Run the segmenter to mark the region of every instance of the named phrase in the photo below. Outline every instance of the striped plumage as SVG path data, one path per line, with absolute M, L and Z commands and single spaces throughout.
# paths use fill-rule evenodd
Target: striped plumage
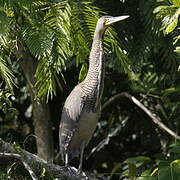
M 108 16 L 104 16 L 99 19 L 97 23 L 96 28 L 94 35 L 92 47 L 89 58 L 89 69 L 86 78 L 79 84 L 75 87 L 67 98 L 64 105 L 61 118 L 59 135 L 60 143 L 60 149 L 61 155 L 64 160 L 66 165 L 68 166 L 69 160 L 78 155 L 81 154 L 80 160 L 79 171 L 82 167 L 83 151 L 85 147 L 88 143 L 92 136 L 97 124 L 100 111 L 100 103 L 103 91 L 104 84 L 105 66 L 105 62 L 103 56 L 103 46 L 102 48 L 103 40 L 103 36 L 105 31 L 107 27 L 113 23 L 124 19 L 129 16 L 122 16 L 116 17 Z

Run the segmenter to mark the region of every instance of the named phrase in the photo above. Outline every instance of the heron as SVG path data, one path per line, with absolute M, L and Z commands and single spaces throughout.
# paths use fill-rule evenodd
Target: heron
M 80 156 L 79 168 L 78 169 L 81 173 L 82 169 L 83 157 L 84 149 L 88 144 L 96 128 L 97 123 L 100 115 L 102 94 L 103 94 L 104 83 L 105 71 L 105 60 L 103 54 L 103 39 L 105 31 L 110 25 L 114 23 L 125 19 L 130 16 L 119 16 L 115 17 L 111 16 L 103 16 L 98 19 L 95 30 L 93 39 L 92 46 L 89 57 L 89 68 L 86 76 L 84 80 L 76 86 L 74 88 L 65 101 L 64 106 L 62 112 L 59 130 L 59 139 L 60 153 L 62 158 L 65 163 L 65 166 L 69 167 L 69 161 L 75 157 Z

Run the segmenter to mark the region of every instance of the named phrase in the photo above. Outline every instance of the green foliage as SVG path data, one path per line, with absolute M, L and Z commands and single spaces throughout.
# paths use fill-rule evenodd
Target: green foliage
M 13 84 L 15 84 L 13 80 L 13 76 L 14 77 L 12 73 L 8 68 L 5 63 L 3 59 L 0 59 L 0 74 L 3 79 L 4 80 L 11 91 L 12 93 L 13 91 L 12 92 L 13 88 Z
M 16 163 L 12 163 L 11 165 L 7 167 L 5 172 L 0 172 L 0 180 L 13 180 L 15 179 L 11 176 L 12 174 L 12 172 L 11 171 L 13 167 Z
M 79 75 L 79 82 L 83 81 L 85 79 L 88 69 L 87 64 L 86 63 L 82 64 L 82 65 Z
M 0 124 L 1 122 L 0 131 L 0 135 L 2 135 L 8 131 L 8 129 L 13 125 L 11 125 L 11 121 L 12 119 L 16 119 L 19 113 L 17 109 L 12 106 L 12 100 L 14 97 L 15 96 L 11 96 L 13 95 L 1 89 L 0 90 Z
M 157 18 L 161 20 L 162 24 L 162 28 L 161 29 L 164 33 L 166 35 L 171 34 L 173 36 L 173 40 L 174 52 L 180 54 L 179 51 L 180 46 L 179 43 L 179 39 L 180 39 L 178 31 L 179 27 L 179 23 L 180 9 L 180 4 L 178 0 L 171 0 L 170 2 L 171 4 L 160 5 L 154 9 L 154 13 L 155 13 Z
M 180 157 L 179 155 L 180 151 L 179 146 L 179 142 L 176 143 L 170 146 L 170 148 L 168 152 L 168 156 L 167 154 L 160 154 L 156 156 L 156 167 L 151 167 L 148 169 L 142 169 L 141 167 L 145 166 L 148 167 L 149 165 L 152 166 L 152 161 L 149 157 L 139 156 L 127 159 L 126 162 L 128 164 L 128 168 L 126 172 L 125 170 L 123 175 L 128 176 L 136 180 L 175 180 L 173 179 L 178 180 L 180 176 L 180 160 L 177 159 L 175 159 Z M 135 174 L 138 173 L 139 175 Z
M 138 156 L 136 157 L 128 158 L 126 161 L 126 163 L 130 164 L 134 164 L 137 166 L 135 167 L 139 167 L 142 166 L 145 162 L 150 160 L 150 158 L 148 157 L 142 156 Z
M 9 54 L 8 56 L 6 46 L 8 42 L 8 40 L 6 36 L 7 35 L 3 36 L 0 32 L 0 50 L 1 48 L 0 55 L 0 76 L 5 82 L 8 87 L 11 91 L 12 93 L 13 91 L 13 85 L 15 85 L 16 84 L 14 80 L 13 81 L 14 77 L 14 76 L 10 68 L 11 64 L 12 66 L 11 60 L 9 56 L 11 55 Z M 0 16 L 2 19 L 1 15 L 0 13 Z M 2 22 L 4 22 L 3 19 Z M 1 87 L 1 83 L 0 85 Z
M 134 180 L 158 180 L 156 178 L 152 177 L 139 177 Z
M 0 11 L 0 34 L 3 34 L 7 32 L 8 28 L 8 20 L 7 15 L 4 11 Z
M 180 7 L 178 8 L 179 7 L 175 5 L 175 1 L 173 1 L 174 4 L 170 6 L 169 5 L 159 6 L 156 8 L 155 7 L 154 13 L 157 14 L 156 17 L 162 19 L 162 23 L 163 23 L 162 29 L 164 33 L 164 34 L 168 34 L 172 32 L 177 26 L 178 22 L 178 18 L 180 14 Z

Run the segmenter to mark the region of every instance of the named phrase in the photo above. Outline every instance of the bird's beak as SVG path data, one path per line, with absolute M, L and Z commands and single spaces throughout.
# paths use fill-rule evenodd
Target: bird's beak
M 128 18 L 130 16 L 128 15 L 124 15 L 126 16 L 121 16 L 113 17 L 109 18 L 106 22 L 107 27 L 108 26 L 116 22 L 121 21 Z

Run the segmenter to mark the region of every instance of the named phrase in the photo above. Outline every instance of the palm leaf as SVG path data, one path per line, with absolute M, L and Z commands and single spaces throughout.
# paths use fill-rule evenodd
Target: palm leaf
M 6 62 L 5 61 L 2 57 L 2 54 L 0 54 L 0 75 L 2 78 L 6 83 L 6 84 L 11 91 L 12 93 L 13 91 L 13 85 L 15 85 L 14 78 L 14 76 L 11 71 L 7 66 Z

